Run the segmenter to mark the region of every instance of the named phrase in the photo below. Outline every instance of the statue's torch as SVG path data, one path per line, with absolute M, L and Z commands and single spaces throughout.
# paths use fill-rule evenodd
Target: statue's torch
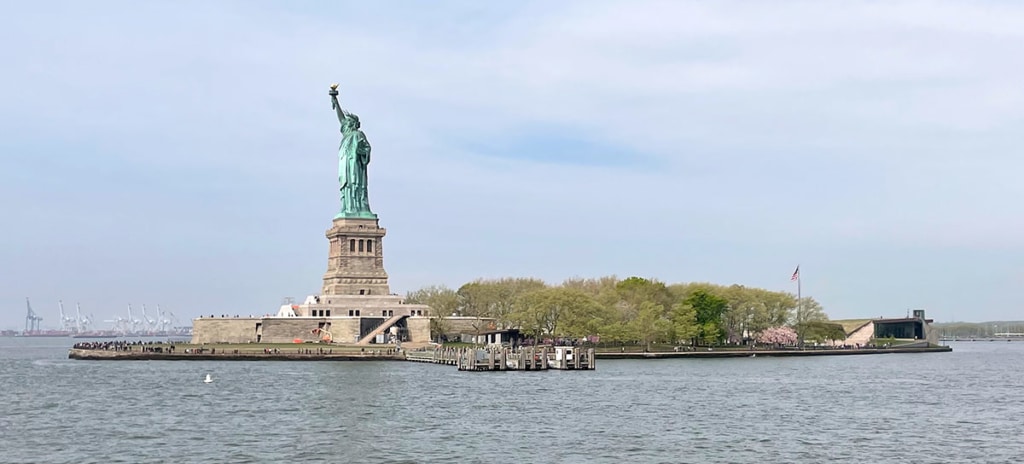
M 338 94 L 337 87 L 338 87 L 338 83 L 334 83 L 330 85 L 329 95 L 332 97 L 332 109 L 335 109 L 337 106 L 337 100 L 336 98 Z

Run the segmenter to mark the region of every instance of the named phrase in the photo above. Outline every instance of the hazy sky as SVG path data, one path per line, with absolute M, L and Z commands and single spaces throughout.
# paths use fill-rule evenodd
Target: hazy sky
M 478 277 L 535 276 L 556 283 L 573 276 L 640 275 L 671 282 L 704 281 L 797 291 L 789 276 L 801 264 L 804 294 L 818 299 L 832 318 L 898 316 L 919 307 L 938 320 L 1024 319 L 1024 182 L 1024 5 L 1014 2 L 686 2 L 473 2 L 46 1 L 9 3 L 0 19 L 0 218 L 0 328 L 23 328 L 26 295 L 49 328 L 58 326 L 57 299 L 108 320 L 131 304 L 169 309 L 183 319 L 202 314 L 259 314 L 276 311 L 283 297 L 317 293 L 326 267 L 326 230 L 338 208 L 335 152 L 340 138 L 327 84 L 340 81 L 341 104 L 359 116 L 372 147 L 369 202 L 387 231 L 384 262 L 396 294 L 430 284 L 458 285 Z

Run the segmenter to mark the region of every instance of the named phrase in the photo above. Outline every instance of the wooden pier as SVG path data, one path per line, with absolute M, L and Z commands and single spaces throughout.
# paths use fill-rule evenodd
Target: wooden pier
M 439 347 L 432 350 L 414 351 L 405 351 L 406 361 L 453 365 L 461 371 L 508 371 L 512 370 L 529 371 L 538 371 L 551 369 L 566 370 L 592 370 L 596 368 L 594 349 L 563 346 L 555 347 L 539 346 L 541 347 L 499 348 L 447 348 Z
M 461 352 L 466 349 L 448 348 L 439 347 L 432 349 L 428 349 L 408 351 L 404 352 L 406 361 L 452 365 L 456 365 Z

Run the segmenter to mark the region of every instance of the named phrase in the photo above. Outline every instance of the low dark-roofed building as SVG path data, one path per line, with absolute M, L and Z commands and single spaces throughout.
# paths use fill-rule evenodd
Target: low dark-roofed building
M 523 343 L 523 337 L 519 329 L 504 329 L 502 330 L 487 330 L 481 331 L 475 334 L 463 334 L 462 338 L 464 342 L 483 344 L 496 344 L 517 345 Z
M 890 319 L 881 318 L 873 320 L 875 339 L 889 338 L 900 339 L 909 339 L 926 341 L 930 343 L 938 343 L 937 334 L 931 329 L 930 325 L 933 321 L 930 319 L 926 319 L 924 310 L 913 310 L 913 317 Z

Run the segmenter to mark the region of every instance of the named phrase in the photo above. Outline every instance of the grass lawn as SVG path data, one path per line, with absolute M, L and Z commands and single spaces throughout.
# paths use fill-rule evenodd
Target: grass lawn
M 858 328 L 871 321 L 871 319 L 850 319 L 846 320 L 832 320 L 827 322 L 841 325 L 846 334 L 850 334 L 851 333 Z

